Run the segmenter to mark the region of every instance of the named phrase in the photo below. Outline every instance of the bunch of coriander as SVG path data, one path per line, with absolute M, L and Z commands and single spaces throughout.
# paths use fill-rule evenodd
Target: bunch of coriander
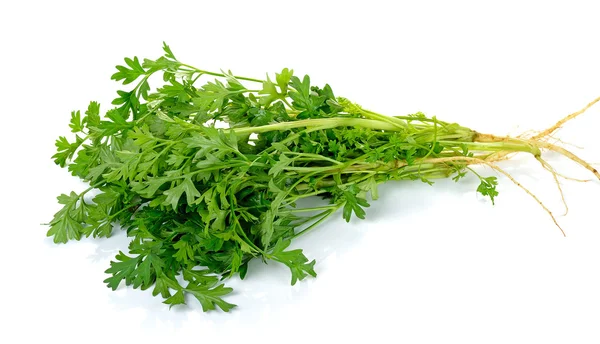
M 223 285 L 222 279 L 238 274 L 243 279 L 248 272 L 248 262 L 255 258 L 284 264 L 290 269 L 292 285 L 308 276 L 316 276 L 314 260 L 310 261 L 300 249 L 288 250 L 291 240 L 316 227 L 339 210 L 347 222 L 353 217 L 365 218 L 369 198 L 376 201 L 378 184 L 394 180 L 417 180 L 431 184 L 433 179 L 451 177 L 457 181 L 470 171 L 481 180 L 477 191 L 495 201 L 497 177 L 484 177 L 470 168 L 471 164 L 485 164 L 515 180 L 494 163 L 516 152 L 530 153 L 555 176 L 559 176 L 541 156 L 543 150 L 555 151 L 579 163 L 600 177 L 595 169 L 571 153 L 547 140 L 555 129 L 581 112 L 572 115 L 555 126 L 534 136 L 511 138 L 482 134 L 454 123 L 445 122 L 421 114 L 389 117 L 365 109 L 347 99 L 335 96 L 330 86 L 319 87 L 311 85 L 309 76 L 297 77 L 287 68 L 265 80 L 235 76 L 229 72 L 209 72 L 179 62 L 165 43 L 163 56 L 155 60 L 125 59 L 126 66 L 119 66 L 112 79 L 136 86 L 128 91 L 119 91 L 112 108 L 102 116 L 99 103 L 91 102 L 83 115 L 78 111 L 72 112 L 70 124 L 75 139 L 60 137 L 56 142 L 58 152 L 52 157 L 56 163 L 89 184 L 89 188 L 80 193 L 63 194 L 57 198 L 63 206 L 50 223 L 48 234 L 58 244 L 83 237 L 109 237 L 117 223 L 131 239 L 127 253 L 120 252 L 106 272 L 111 276 L 104 281 L 114 290 L 123 282 L 136 288 L 151 289 L 154 296 L 161 295 L 170 306 L 186 303 L 186 294 L 195 297 L 206 311 L 218 308 L 228 312 L 234 306 L 222 298 L 233 290 Z M 298 200 L 319 197 L 327 201 L 318 206 L 300 207 Z M 148 80 L 155 74 L 162 75 L 163 84 L 153 91 Z M 550 211 L 532 194 L 523 187 L 553 217 Z M 93 189 L 97 194 L 91 199 L 85 196 Z

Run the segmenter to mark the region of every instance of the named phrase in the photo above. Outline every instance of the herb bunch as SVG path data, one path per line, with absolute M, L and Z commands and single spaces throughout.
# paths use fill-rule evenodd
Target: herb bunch
M 59 137 L 54 162 L 90 185 L 84 192 L 59 195 L 58 200 L 63 207 L 54 217 L 47 233 L 57 244 L 86 237 L 109 237 L 117 223 L 132 240 L 126 253 L 120 252 L 111 263 L 105 283 L 114 290 L 123 282 L 136 288 L 149 289 L 171 306 L 185 303 L 188 295 L 196 297 L 205 312 L 217 308 L 228 311 L 235 306 L 222 298 L 233 290 L 223 285 L 223 279 L 237 274 L 243 279 L 248 272 L 248 262 L 256 258 L 283 264 L 290 268 L 292 285 L 308 276 L 316 276 L 315 261 L 306 257 L 301 249 L 288 249 L 292 240 L 316 227 L 339 210 L 346 221 L 365 218 L 369 198 L 376 201 L 378 184 L 393 180 L 417 180 L 431 184 L 433 179 L 451 177 L 457 181 L 471 171 L 480 181 L 477 191 L 495 201 L 497 177 L 484 177 L 470 168 L 471 164 L 486 164 L 503 173 L 494 163 L 515 152 L 531 153 L 548 169 L 555 173 L 541 157 L 541 149 L 555 150 L 597 173 L 593 168 L 567 151 L 544 140 L 553 130 L 536 137 L 508 138 L 482 134 L 454 123 L 444 122 L 420 113 L 404 116 L 388 117 L 363 108 L 347 99 L 335 96 L 330 85 L 312 86 L 309 76 L 297 77 L 289 68 L 263 80 L 237 76 L 229 72 L 204 71 L 178 61 L 168 46 L 163 44 L 164 55 L 155 60 L 128 58 L 111 78 L 125 85 L 135 85 L 129 91 L 119 90 L 110 110 L 101 116 L 100 104 L 92 101 L 85 112 L 72 111 L 70 125 L 74 138 Z M 298 202 L 309 197 L 327 200 L 322 205 L 307 207 Z M 161 77 L 162 85 L 153 91 L 148 82 Z M 97 193 L 93 198 L 85 197 L 92 189 Z

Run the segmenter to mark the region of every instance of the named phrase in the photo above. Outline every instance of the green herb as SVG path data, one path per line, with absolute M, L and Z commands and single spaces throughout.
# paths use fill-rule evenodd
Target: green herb
M 474 164 L 485 164 L 504 174 L 494 163 L 515 152 L 529 152 L 553 172 L 541 156 L 541 149 L 554 150 L 576 161 L 597 174 L 593 168 L 567 151 L 544 141 L 553 130 L 540 137 L 499 137 L 478 133 L 468 128 L 419 113 L 405 116 L 388 117 L 363 108 L 347 99 L 335 96 L 330 85 L 314 86 L 307 75 L 299 78 L 288 68 L 264 80 L 235 76 L 230 72 L 209 72 L 179 62 L 165 43 L 163 56 L 155 60 L 128 58 L 111 78 L 133 88 L 117 91 L 114 107 L 101 116 L 100 105 L 92 101 L 83 115 L 78 110 L 71 114 L 70 129 L 75 135 L 73 139 L 59 137 L 54 161 L 91 186 L 83 192 L 60 195 L 58 199 L 63 206 L 50 223 L 48 234 L 57 244 L 84 237 L 109 237 L 116 222 L 132 238 L 127 253 L 119 252 L 106 272 L 111 276 L 104 281 L 114 290 L 122 283 L 143 289 L 153 288 L 153 295 L 160 295 L 169 306 L 186 303 L 186 296 L 197 298 L 205 312 L 217 308 L 228 311 L 235 306 L 222 299 L 233 290 L 223 285 L 223 279 L 238 274 L 243 279 L 248 272 L 248 262 L 253 259 L 284 264 L 291 270 L 291 284 L 310 276 L 316 276 L 315 265 L 300 249 L 288 249 L 294 238 L 311 230 L 341 209 L 344 220 L 365 219 L 370 198 L 376 200 L 378 184 L 395 180 L 418 180 L 431 184 L 437 178 L 451 177 L 457 181 L 471 171 L 480 179 L 478 192 L 494 201 L 498 195 L 496 176 L 482 177 L 468 166 Z M 298 200 L 319 197 L 325 201 L 313 207 L 299 207 Z M 100 192 L 91 200 L 83 196 L 94 188 Z M 153 90 L 149 84 L 162 77 L 162 85 Z M 208 76 L 214 79 L 200 82 Z

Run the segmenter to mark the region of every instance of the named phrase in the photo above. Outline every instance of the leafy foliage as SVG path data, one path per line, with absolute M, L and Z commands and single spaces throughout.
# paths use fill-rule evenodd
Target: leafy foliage
M 496 186 L 498 185 L 497 180 L 497 178 L 493 176 L 489 176 L 491 177 L 482 178 L 480 183 L 477 189 L 477 193 L 478 192 L 484 196 L 488 196 L 492 202 L 493 204 L 494 202 L 494 198 L 499 194 L 496 190 Z
M 248 262 L 254 258 L 281 263 L 290 269 L 292 285 L 309 276 L 316 276 L 314 260 L 309 260 L 300 249 L 289 249 L 294 238 L 310 230 L 340 209 L 344 220 L 366 218 L 367 196 L 377 200 L 379 184 L 392 180 L 420 180 L 430 183 L 430 179 L 456 174 L 456 180 L 464 175 L 465 163 L 447 161 L 436 163 L 435 158 L 451 156 L 473 156 L 464 143 L 472 141 L 473 131 L 418 114 L 398 118 L 384 116 L 365 110 L 344 98 L 336 98 L 330 86 L 319 87 L 312 85 L 309 76 L 295 76 L 293 70 L 287 68 L 264 80 L 235 76 L 230 72 L 207 72 L 179 62 L 167 44 L 163 44 L 164 55 L 156 59 L 126 58 L 111 78 L 134 88 L 118 91 L 112 107 L 102 115 L 99 103 L 92 101 L 85 112 L 72 111 L 69 126 L 75 138 L 58 137 L 53 161 L 90 185 L 84 192 L 59 195 L 60 209 L 49 224 L 48 234 L 59 244 L 85 236 L 109 237 L 117 222 L 132 239 L 127 253 L 119 252 L 105 272 L 110 275 L 104 282 L 113 290 L 123 284 L 142 289 L 152 288 L 152 295 L 161 296 L 169 307 L 184 304 L 193 296 L 205 311 L 219 309 L 227 312 L 235 306 L 222 299 L 233 290 L 221 284 L 223 279 L 238 274 L 244 278 L 248 272 Z M 497 196 L 495 177 L 482 178 L 478 191 L 492 200 Z M 300 208 L 298 200 L 317 196 L 328 199 L 330 205 Z M 148 82 L 155 73 L 162 73 L 163 84 L 153 90 Z M 91 201 L 85 197 L 90 190 L 100 191 Z M 217 128 L 216 122 L 226 122 L 230 128 Z M 207 75 L 217 78 L 197 85 Z

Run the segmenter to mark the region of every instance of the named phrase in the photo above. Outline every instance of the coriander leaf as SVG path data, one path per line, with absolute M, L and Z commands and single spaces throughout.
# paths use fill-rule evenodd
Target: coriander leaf
M 279 160 L 269 169 L 268 173 L 269 175 L 273 175 L 273 177 L 277 177 L 281 172 L 293 162 L 294 161 L 283 154 L 279 156 Z
M 196 97 L 192 99 L 194 105 L 203 110 L 212 111 L 220 111 L 225 104 L 225 101 L 230 97 L 240 92 L 240 90 L 233 90 L 224 85 L 221 81 L 215 80 L 214 82 L 210 82 L 205 85 L 196 93 Z
M 488 196 L 491 200 L 493 205 L 494 203 L 494 198 L 499 194 L 496 190 L 496 186 L 498 185 L 496 176 L 489 176 L 491 177 L 480 178 L 481 181 L 477 189 L 477 193 L 478 192 L 484 196 Z
M 79 221 L 75 219 L 78 215 L 78 208 L 84 209 L 82 208 L 86 206 L 83 203 L 79 204 L 80 196 L 74 192 L 71 192 L 70 195 L 62 194 L 58 197 L 59 204 L 63 204 L 63 208 L 56 213 L 53 219 L 50 223 L 50 227 L 47 233 L 47 237 L 54 236 L 53 241 L 56 243 L 65 243 L 70 240 L 79 240 L 83 231 L 83 227 L 81 223 L 82 219 L 82 215 L 79 215 Z
M 270 209 L 261 215 L 261 224 L 260 228 L 261 234 L 261 243 L 266 250 L 270 245 L 274 230 L 273 224 L 274 218 L 273 211 Z
M 235 152 L 239 153 L 237 143 L 237 138 L 233 132 L 226 134 L 223 130 L 214 128 L 202 128 L 202 133 L 195 132 L 191 134 L 191 136 L 182 140 L 182 141 L 188 145 L 188 148 L 200 148 L 196 155 L 198 158 L 203 156 L 210 152 L 217 150 L 223 153 Z
M 211 287 L 207 285 L 197 284 L 190 282 L 184 290 L 188 293 L 192 294 L 200 303 L 204 312 L 205 311 L 214 310 L 217 305 L 222 311 L 228 312 L 236 306 L 223 300 L 221 297 L 231 293 L 233 289 L 220 284 L 215 287 Z
M 153 296 L 156 296 L 160 294 L 163 298 L 169 298 L 171 295 L 169 288 L 178 289 L 179 287 L 178 283 L 161 273 L 157 275 L 152 293 Z
M 453 181 L 457 182 L 462 178 L 466 176 L 466 172 L 462 171 L 457 171 L 457 174 L 453 177 L 452 178 Z
M 190 268 L 183 270 L 183 278 L 185 281 L 192 282 L 196 284 L 211 285 L 215 285 L 219 282 L 219 278 L 208 270 L 196 270 Z
M 163 41 L 163 49 L 165 53 L 165 57 L 175 60 L 177 60 L 176 59 L 170 47 Z
M 302 111 L 296 117 L 300 119 L 309 118 L 319 115 L 318 108 L 322 106 L 327 98 L 327 96 L 317 94 L 319 93 L 311 94 L 310 77 L 306 74 L 301 82 L 298 77 L 294 76 L 291 77 L 291 86 L 295 89 L 288 92 L 289 97 L 293 99 L 292 105 L 297 109 Z
M 82 233 L 87 237 L 91 235 L 96 238 L 97 237 L 110 237 L 113 230 L 113 226 L 111 222 L 108 218 L 109 216 L 97 207 L 95 212 L 91 212 L 86 222 L 88 225 L 82 229 Z
M 134 91 L 126 92 L 127 91 L 117 90 L 118 97 L 113 100 L 112 103 L 114 105 L 121 105 L 118 109 L 119 117 L 124 121 L 128 119 L 132 111 L 135 119 L 140 103 Z M 117 121 L 113 118 L 109 117 L 109 115 L 107 112 L 107 117 L 111 118 L 116 123 Z
M 86 118 L 82 119 L 80 111 L 73 111 L 71 114 L 71 120 L 69 126 L 71 127 L 71 131 L 74 133 L 81 132 L 83 131 L 86 120 Z
M 245 88 L 237 78 L 233 75 L 231 71 L 221 71 L 227 81 L 227 87 L 229 90 L 236 91 L 241 91 L 245 90 Z
M 132 258 L 126 255 L 121 251 L 115 256 L 117 262 L 111 261 L 110 265 L 111 267 L 104 272 L 114 275 L 104 280 L 104 283 L 107 283 L 108 287 L 113 290 L 117 289 L 121 281 L 125 280 L 127 285 L 131 284 L 135 278 L 135 274 L 136 268 L 142 256 Z
M 72 158 L 75 153 L 84 141 L 83 139 L 78 136 L 76 136 L 75 142 L 71 143 L 63 136 L 56 140 L 55 145 L 57 148 L 57 153 L 52 156 L 56 164 L 62 167 L 66 166 L 68 160 Z
M 370 206 L 368 202 L 363 198 L 357 197 L 357 193 L 361 191 L 355 185 L 347 190 L 343 192 L 343 198 L 345 202 L 343 210 L 343 217 L 348 223 L 350 220 L 353 212 L 360 219 L 365 219 L 366 213 L 362 208 Z
M 184 304 L 185 304 L 185 301 L 183 289 L 180 289 L 174 294 L 170 297 L 169 297 L 164 301 L 162 302 L 169 305 L 169 309 L 175 305 Z
M 308 275 L 316 277 L 316 273 L 314 270 L 315 260 L 308 262 L 308 260 L 301 249 L 297 249 L 288 251 L 283 251 L 289 246 L 291 242 L 289 239 L 285 240 L 279 239 L 273 248 L 270 258 L 284 264 L 289 267 L 292 274 L 291 284 L 295 285 L 298 280 L 303 280 Z
M 86 117 L 86 121 L 85 124 L 88 129 L 92 127 L 97 127 L 100 123 L 100 106 L 99 102 L 91 101 L 85 113 Z
M 83 229 L 82 225 L 78 222 L 73 219 L 69 214 L 65 213 L 57 219 L 56 219 L 51 222 L 49 231 L 47 232 L 47 236 L 54 236 L 54 243 L 65 243 L 70 240 L 79 240 Z
M 178 261 L 186 263 L 194 258 L 194 250 L 192 247 L 187 241 L 183 240 L 178 240 L 173 246 L 177 251 L 174 255 L 174 256 L 177 260 Z
M 288 85 L 293 75 L 293 69 L 284 68 L 281 72 L 282 73 L 276 73 L 276 81 L 281 91 L 282 96 L 283 95 L 287 94 L 288 90 Z
M 138 58 L 134 57 L 133 59 L 127 58 L 125 60 L 127 67 L 121 65 L 115 66 L 118 71 L 111 76 L 112 81 L 113 80 L 119 81 L 123 80 L 123 84 L 128 84 L 136 80 L 140 76 L 145 74 L 146 72 L 140 63 Z
M 101 136 L 111 136 L 120 132 L 123 132 L 133 128 L 134 124 L 126 121 L 129 115 L 128 111 L 123 112 L 119 109 L 111 109 L 106 113 L 106 117 L 112 121 L 101 121 L 99 125 L 98 124 L 98 129 L 101 130 Z
M 133 287 L 135 288 L 142 287 L 142 289 L 146 289 L 151 286 L 154 281 L 156 273 L 162 270 L 164 266 L 164 262 L 155 254 L 148 254 L 142 258 L 141 263 L 139 263 L 137 268 L 135 272 L 135 277 L 133 281 Z
M 180 184 L 175 187 L 168 190 L 164 191 L 164 193 L 167 197 L 163 204 L 172 206 L 173 210 L 176 210 L 178 205 L 179 199 L 185 191 L 186 196 L 186 200 L 188 204 L 192 204 L 195 200 L 195 199 L 200 197 L 201 195 L 192 182 L 191 177 L 186 177 Z
M 259 126 L 266 125 L 272 122 L 274 118 L 272 113 L 262 108 L 252 108 L 248 110 L 248 116 L 251 117 L 250 124 L 254 126 Z
M 369 178 L 365 183 L 365 185 L 366 189 L 370 191 L 372 201 L 373 200 L 377 200 L 379 197 L 378 189 L 377 184 L 378 186 L 377 181 L 375 177 L 371 177 L 373 178 Z
M 262 84 L 262 89 L 258 93 L 263 96 L 259 99 L 262 105 L 269 105 L 274 101 L 283 97 L 278 91 L 275 85 L 270 79 L 268 75 L 267 78 Z

